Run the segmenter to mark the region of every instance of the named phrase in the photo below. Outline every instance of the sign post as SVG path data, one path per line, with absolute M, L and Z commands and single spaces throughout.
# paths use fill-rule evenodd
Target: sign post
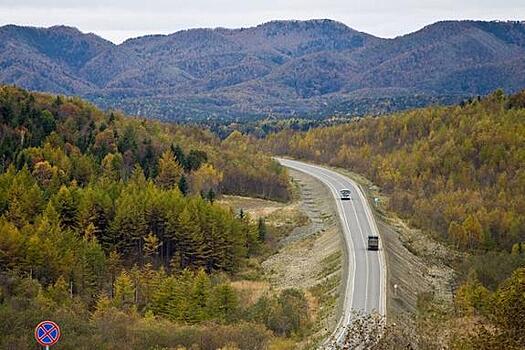
M 49 350 L 49 347 L 57 343 L 61 335 L 60 328 L 55 322 L 46 320 L 39 323 L 35 328 L 35 338 L 40 345 L 44 346 L 46 350 Z

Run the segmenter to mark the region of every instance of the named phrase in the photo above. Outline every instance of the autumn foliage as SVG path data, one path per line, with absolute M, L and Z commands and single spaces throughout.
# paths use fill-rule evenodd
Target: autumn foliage
M 257 224 L 218 204 L 214 199 L 222 193 L 236 193 L 285 200 L 289 197 L 287 173 L 267 155 L 261 153 L 241 135 L 221 141 L 210 133 L 201 129 L 125 117 L 117 113 L 103 112 L 78 99 L 34 94 L 12 87 L 0 87 L 0 328 L 7 336 L 0 341 L 0 348 L 30 349 L 34 341 L 27 336 L 37 320 L 48 317 L 60 322 L 66 335 L 61 348 L 78 349 L 89 343 L 95 348 L 127 349 L 160 346 L 212 349 L 223 347 L 263 350 L 274 335 L 290 335 L 292 331 L 283 333 L 245 305 L 240 305 L 239 294 L 230 286 L 231 278 L 252 258 L 256 257 L 266 243 L 259 236 Z M 299 293 L 290 303 L 304 302 L 304 294 Z M 132 336 L 129 344 L 114 336 Z M 277 295 L 269 294 L 266 298 L 276 303 Z
M 365 175 L 379 185 L 390 196 L 389 207 L 406 217 L 415 225 L 431 231 L 462 249 L 489 249 L 497 247 L 510 250 L 513 244 L 525 242 L 525 111 L 520 104 L 523 94 L 507 97 L 500 92 L 496 93 L 480 101 L 476 100 L 454 107 L 435 107 L 411 111 L 387 117 L 357 119 L 345 125 L 312 129 L 306 132 L 283 131 L 269 136 L 263 141 L 268 149 L 274 152 L 346 168 Z

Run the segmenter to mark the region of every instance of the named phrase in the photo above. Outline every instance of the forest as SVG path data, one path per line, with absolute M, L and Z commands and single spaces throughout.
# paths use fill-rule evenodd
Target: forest
M 240 271 L 252 268 L 261 256 L 271 250 L 266 241 L 272 232 L 262 224 L 216 203 L 216 198 L 224 193 L 246 195 L 285 201 L 291 196 L 286 171 L 237 131 L 223 140 L 204 130 L 128 117 L 116 112 L 103 112 L 79 99 L 33 93 L 4 85 L 0 90 L 0 148 L 1 152 L 0 197 L 0 329 L 4 335 L 0 342 L 1 349 L 34 349 L 32 330 L 41 319 L 50 318 L 61 324 L 64 336 L 60 344 L 62 349 L 190 348 L 195 349 L 265 349 L 278 338 L 300 337 L 310 322 L 307 302 L 302 291 L 291 289 L 268 293 L 252 302 L 245 301 L 250 297 L 231 286 Z
M 62 349 L 275 349 L 292 349 L 310 330 L 314 317 L 305 293 L 295 289 L 267 292 L 256 298 L 234 284 L 259 280 L 258 263 L 275 249 L 272 227 L 216 203 L 224 193 L 287 201 L 292 197 L 287 173 L 269 154 L 284 155 L 348 169 L 371 179 L 387 195 L 389 209 L 464 255 L 465 259 L 455 262 L 459 283 L 455 292 L 453 309 L 431 303 L 421 294 L 414 331 L 365 319 L 361 331 L 376 323 L 385 336 L 377 340 L 367 331 L 357 339 L 373 339 L 370 349 L 435 348 L 437 335 L 446 334 L 453 349 L 524 349 L 525 281 L 525 91 L 508 97 L 501 91 L 451 107 L 428 107 L 387 116 L 327 120 L 321 123 L 304 120 L 279 121 L 267 120 L 252 125 L 202 126 L 179 125 L 128 117 L 117 111 L 102 111 L 81 99 L 27 92 L 16 87 L 2 86 L 0 92 L 0 321 L 1 349 L 34 349 L 32 329 L 41 319 L 50 318 L 61 324 L 64 335 L 60 343 Z
M 453 265 L 458 273 L 459 288 L 456 292 L 455 309 L 446 311 L 447 317 L 456 321 L 452 326 L 441 318 L 433 325 L 448 335 L 452 329 L 472 329 L 475 336 L 457 340 L 460 349 L 499 348 L 524 348 L 523 328 L 525 311 L 523 307 L 525 252 L 525 91 L 509 96 L 499 90 L 486 97 L 471 99 L 457 106 L 447 107 L 436 106 L 404 112 L 385 117 L 370 117 L 358 118 L 345 124 L 315 128 L 303 132 L 287 129 L 271 134 L 259 141 L 262 147 L 273 153 L 347 169 L 365 176 L 377 184 L 388 198 L 387 207 L 407 221 L 414 227 L 422 229 L 466 257 Z M 474 326 L 458 325 L 460 318 L 470 316 Z M 428 314 L 437 315 L 442 311 L 431 310 Z
M 388 117 L 375 117 L 361 118 L 347 124 L 330 127 L 312 129 L 306 132 L 297 132 L 286 130 L 270 135 L 263 141 L 266 148 L 277 154 L 285 155 L 346 168 L 365 175 L 375 182 L 390 196 L 389 205 L 393 210 L 400 213 L 413 224 L 431 231 L 437 236 L 465 250 L 511 250 L 513 245 L 525 242 L 525 110 L 522 106 L 525 93 L 507 98 L 500 91 L 482 100 L 474 100 L 457 107 L 434 107 L 406 112 Z

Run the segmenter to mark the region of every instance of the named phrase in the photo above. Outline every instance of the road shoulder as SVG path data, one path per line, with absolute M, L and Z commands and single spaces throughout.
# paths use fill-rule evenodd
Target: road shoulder
M 262 264 L 268 278 L 273 287 L 277 289 L 294 288 L 300 288 L 307 291 L 316 307 L 315 324 L 307 341 L 300 345 L 301 349 L 313 348 L 330 335 L 335 327 L 342 311 L 342 297 L 344 288 L 341 277 L 347 273 L 346 266 L 346 252 L 341 248 L 345 245 L 342 240 L 340 224 L 332 194 L 328 188 L 317 179 L 305 173 L 289 169 L 289 174 L 297 186 L 299 194 L 298 205 L 310 219 L 310 223 L 306 226 L 295 228 L 291 234 L 282 240 L 282 244 L 278 252 L 270 257 Z

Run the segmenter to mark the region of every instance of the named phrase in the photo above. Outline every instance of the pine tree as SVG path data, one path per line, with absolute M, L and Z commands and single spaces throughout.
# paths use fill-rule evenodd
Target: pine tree
M 201 230 L 199 226 L 199 222 L 196 217 L 195 206 L 190 210 L 189 206 L 186 206 L 180 214 L 178 225 L 180 231 L 179 240 L 177 247 L 180 253 L 182 260 L 181 258 L 182 267 L 193 266 L 198 266 L 202 261 L 201 253 L 204 246 L 202 234 Z
M 194 322 L 191 298 L 191 291 L 193 287 L 194 274 L 185 268 L 175 279 L 169 279 L 169 297 L 166 305 L 168 317 L 173 320 L 187 322 Z
M 184 152 L 180 146 L 180 145 L 176 144 L 178 145 L 172 145 L 171 148 L 175 158 L 180 165 L 185 169 L 187 168 L 187 164 L 186 159 Z
M 113 298 L 115 294 L 115 290 L 114 287 L 117 276 L 120 272 L 122 268 L 122 260 L 120 254 L 119 254 L 115 251 L 111 251 L 107 259 L 107 272 L 109 276 L 111 283 L 111 297 Z
M 114 285 L 115 295 L 112 302 L 114 306 L 121 309 L 126 310 L 130 309 L 134 305 L 135 299 L 135 286 L 129 273 L 123 270 L 116 279 Z
M 20 264 L 25 257 L 24 250 L 24 237 L 17 227 L 3 218 L 0 218 L 0 265 L 9 268 L 13 268 L 20 267 Z
M 211 283 L 209 278 L 202 268 L 200 269 L 195 276 L 193 282 L 193 286 L 191 292 L 191 308 L 193 311 L 192 317 L 195 322 L 200 322 L 208 319 L 208 309 L 209 297 L 211 289 Z
M 258 238 L 260 242 L 264 242 L 266 239 L 267 233 L 267 229 L 266 224 L 264 218 L 260 217 L 258 220 L 257 233 L 258 231 Z
M 179 180 L 178 185 L 178 187 L 181 193 L 185 196 L 187 195 L 188 191 L 188 184 L 185 175 L 182 175 Z
M 161 286 L 163 280 L 167 277 L 165 272 L 162 266 L 159 270 L 154 269 L 153 265 L 147 262 L 144 267 L 140 270 L 140 274 L 139 281 L 141 293 L 140 294 L 139 305 L 141 309 L 145 308 L 147 309 L 153 299 L 153 296 L 156 292 Z
M 50 299 L 58 305 L 62 305 L 60 306 L 71 304 L 71 299 L 69 290 L 69 286 L 63 276 L 60 276 L 55 282 L 55 283 L 47 288 L 47 293 Z
M 78 203 L 75 197 L 74 192 L 67 187 L 62 186 L 57 194 L 54 198 L 53 202 L 56 209 L 59 215 L 60 220 L 62 228 L 76 229 L 79 223 L 78 220 Z
M 92 297 L 103 284 L 103 278 L 106 274 L 106 257 L 102 248 L 95 237 L 84 237 L 79 245 L 79 249 L 78 265 L 75 272 L 75 279 L 77 282 L 77 288 L 78 292 L 83 294 L 88 299 Z
M 239 306 L 239 299 L 234 289 L 228 284 L 224 283 L 219 285 L 214 288 L 211 294 L 209 303 L 210 307 L 210 315 L 214 318 L 218 319 L 223 322 L 233 322 L 237 317 Z
M 114 220 L 111 224 L 111 231 L 117 243 L 118 251 L 123 253 L 128 256 L 133 257 L 140 263 L 142 263 L 144 237 L 148 234 L 148 228 L 144 209 L 146 193 L 148 190 L 147 183 L 143 177 L 136 180 L 140 184 L 133 183 L 129 184 L 127 188 L 118 199 L 116 203 L 116 208 Z
M 158 175 L 156 179 L 157 184 L 164 188 L 171 188 L 179 184 L 183 171 L 182 167 L 175 158 L 173 154 L 170 150 L 166 150 L 162 155 L 159 160 Z

